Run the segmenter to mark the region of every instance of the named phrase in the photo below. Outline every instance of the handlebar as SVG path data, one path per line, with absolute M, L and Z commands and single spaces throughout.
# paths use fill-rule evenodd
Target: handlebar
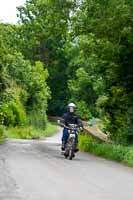
M 81 131 L 83 131 L 83 127 L 80 126 L 76 124 L 69 124 L 67 127 L 63 122 L 62 124 L 61 120 L 57 120 L 57 123 L 62 127 L 68 128 L 70 130 L 76 130 L 80 132 Z

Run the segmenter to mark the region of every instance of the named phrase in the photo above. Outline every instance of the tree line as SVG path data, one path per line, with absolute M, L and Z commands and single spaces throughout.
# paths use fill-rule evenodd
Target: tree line
M 32 123 L 37 126 L 45 127 L 47 115 L 60 115 L 65 111 L 68 101 L 74 101 L 78 106 L 77 111 L 84 120 L 88 120 L 93 116 L 100 119 L 104 126 L 104 131 L 108 133 L 113 140 L 120 143 L 133 143 L 133 56 L 133 19 L 133 0 L 127 0 L 46 0 L 27 0 L 24 6 L 18 7 L 18 15 L 19 23 L 16 25 L 4 24 L 0 24 L 0 115 L 0 122 L 7 126 L 13 125 L 14 126 L 26 123 Z

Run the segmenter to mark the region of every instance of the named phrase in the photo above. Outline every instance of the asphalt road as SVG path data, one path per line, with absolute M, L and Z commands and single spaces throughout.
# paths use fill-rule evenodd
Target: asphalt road
M 123 165 L 102 159 L 89 154 L 80 152 L 75 159 L 71 161 L 64 159 L 60 152 L 60 138 L 59 134 L 45 140 L 36 140 L 32 141 L 18 140 L 11 140 L 7 141 L 5 145 L 0 146 L 0 200 L 133 200 L 133 170 Z

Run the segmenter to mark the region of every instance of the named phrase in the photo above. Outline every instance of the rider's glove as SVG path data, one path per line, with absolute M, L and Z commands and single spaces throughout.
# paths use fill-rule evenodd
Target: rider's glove
M 79 128 L 81 132 L 83 131 L 83 127 L 81 127 Z

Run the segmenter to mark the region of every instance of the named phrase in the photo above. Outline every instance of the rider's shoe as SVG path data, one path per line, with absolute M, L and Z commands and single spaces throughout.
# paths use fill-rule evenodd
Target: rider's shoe
M 75 144 L 74 152 L 77 153 L 79 151 L 78 146 L 79 145 Z
M 60 148 L 62 149 L 60 150 L 65 151 L 65 148 L 63 147 Z
M 66 143 L 62 142 L 61 150 L 64 151 L 65 151 L 65 144 Z
M 80 150 L 77 148 L 75 148 L 74 151 L 76 153 Z
M 75 156 L 75 154 L 73 154 L 73 159 Z

